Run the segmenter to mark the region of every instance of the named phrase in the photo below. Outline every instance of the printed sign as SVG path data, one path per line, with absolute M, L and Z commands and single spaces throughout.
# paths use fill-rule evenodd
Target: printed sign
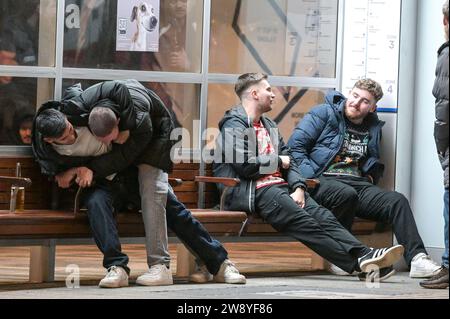
M 117 17 L 117 28 L 116 32 L 117 36 L 116 49 L 118 51 L 158 52 L 159 48 L 159 33 L 160 11 L 160 0 L 118 0 Z
M 398 94 L 399 54 L 401 0 L 347 0 L 345 4 L 345 30 L 342 92 L 346 94 L 352 89 L 355 82 L 362 78 L 370 78 L 378 82 L 383 87 L 384 97 L 378 104 L 378 111 L 387 112 L 397 112 Z

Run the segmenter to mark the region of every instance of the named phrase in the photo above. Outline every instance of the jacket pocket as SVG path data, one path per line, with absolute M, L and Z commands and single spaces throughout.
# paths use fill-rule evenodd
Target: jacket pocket
M 437 148 L 439 153 L 445 153 L 446 150 L 449 146 L 449 133 L 448 129 L 449 129 L 448 123 L 437 121 L 435 123 L 434 131 L 434 135 L 436 143 Z

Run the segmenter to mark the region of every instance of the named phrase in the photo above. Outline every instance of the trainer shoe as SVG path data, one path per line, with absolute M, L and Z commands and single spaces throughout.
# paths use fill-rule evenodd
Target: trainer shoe
M 395 269 L 391 266 L 383 268 L 382 267 L 379 271 L 373 270 L 368 273 L 362 273 L 358 274 L 358 277 L 360 281 L 370 281 L 371 283 L 376 282 L 380 282 L 384 281 L 392 276 L 396 273 Z
M 245 276 L 241 275 L 238 270 L 235 266 L 230 260 L 226 259 L 222 264 L 218 272 L 214 277 L 214 281 L 216 282 L 232 284 L 245 284 L 246 280 Z
M 104 288 L 114 288 L 127 287 L 129 284 L 128 279 L 128 275 L 124 268 L 123 268 L 119 266 L 113 266 L 108 269 L 108 272 L 104 278 L 100 281 L 99 286 L 99 287 Z
M 338 276 L 355 276 L 359 274 L 356 271 L 350 274 L 339 267 L 331 263 L 328 263 L 327 270 L 332 274 Z
M 412 259 L 410 271 L 410 278 L 429 278 L 433 276 L 441 267 L 441 266 L 432 260 L 429 256 L 424 253 L 419 253 Z
M 190 275 L 189 280 L 190 282 L 201 283 L 205 283 L 209 282 L 213 280 L 213 275 L 210 273 L 205 265 L 201 265 L 203 266 L 198 267 L 196 271 Z
M 420 286 L 424 288 L 433 289 L 447 289 L 449 286 L 449 275 L 448 268 L 446 268 L 442 266 L 439 270 L 434 276 L 427 280 L 420 282 Z
M 164 286 L 173 284 L 173 279 L 171 271 L 166 266 L 162 264 L 158 264 L 151 267 L 148 272 L 138 277 L 136 281 L 136 285 L 149 286 Z
M 402 257 L 405 248 L 401 245 L 397 245 L 392 247 L 387 248 L 377 249 L 371 248 L 370 252 L 362 257 L 358 258 L 358 261 L 361 272 L 368 272 L 374 269 L 370 269 L 371 266 L 377 266 L 379 269 L 391 266 L 396 262 Z

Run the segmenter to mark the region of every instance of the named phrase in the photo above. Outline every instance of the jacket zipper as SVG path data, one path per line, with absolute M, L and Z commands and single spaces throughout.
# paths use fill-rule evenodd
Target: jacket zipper
M 250 179 L 249 196 L 249 202 L 248 200 L 249 210 L 252 214 L 253 213 L 252 204 L 251 206 L 252 200 L 252 193 L 253 185 L 252 187 L 253 181 L 251 180 Z M 251 124 L 250 123 L 250 119 L 247 114 L 247 123 L 250 129 L 251 128 L 252 128 Z
M 340 137 L 339 147 L 335 153 L 330 158 L 327 163 L 324 167 L 320 172 L 318 175 L 318 176 L 322 175 L 329 166 L 330 164 L 336 156 L 340 151 L 342 148 L 344 141 L 344 139 L 341 131 L 341 127 L 339 127 L 339 131 Z M 341 117 L 343 121 L 342 123 L 345 123 L 345 121 L 341 113 Z M 345 130 L 345 127 L 344 128 Z

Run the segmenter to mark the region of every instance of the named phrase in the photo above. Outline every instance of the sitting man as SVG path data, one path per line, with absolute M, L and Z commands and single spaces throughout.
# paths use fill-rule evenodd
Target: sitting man
M 320 185 L 310 194 L 318 203 L 331 210 L 345 227 L 350 230 L 355 216 L 362 218 L 391 224 L 398 242 L 405 247 L 405 257 L 407 264 L 411 266 L 410 277 L 430 277 L 440 267 L 428 256 L 418 230 L 408 200 L 401 194 L 379 188 L 376 185 L 383 173 L 384 165 L 380 163 L 380 143 L 383 124 L 376 114 L 377 103 L 383 96 L 382 87 L 376 82 L 369 79 L 357 81 L 347 100 L 341 93 L 333 91 L 326 97 L 326 103 L 312 109 L 298 125 L 288 143 L 295 161 L 304 178 L 320 178 Z
M 168 247 L 166 216 L 166 202 L 170 205 L 167 211 L 167 221 L 174 232 L 194 251 L 202 258 L 211 273 L 216 274 L 216 281 L 235 283 L 245 283 L 245 279 L 227 258 L 227 253 L 220 243 L 210 238 L 209 234 L 191 215 L 169 190 L 167 171 L 171 169 L 169 138 L 171 126 L 170 118 L 163 104 L 154 93 L 146 89 L 134 80 L 105 82 L 82 91 L 79 85 L 72 87 L 66 92 L 65 99 L 61 102 L 47 102 L 39 111 L 34 123 L 33 142 L 33 150 L 44 174 L 55 177 L 60 187 L 69 187 L 74 179 L 82 187 L 90 187 L 84 194 L 84 202 L 88 209 L 89 220 L 96 243 L 104 255 L 104 267 L 108 270 L 108 274 L 100 283 L 100 287 L 120 287 L 128 285 L 128 257 L 122 253 L 113 214 L 114 208 L 120 209 L 120 197 L 116 191 L 125 188 L 120 181 L 129 180 L 127 168 L 133 165 L 138 172 L 139 187 L 146 237 L 146 243 L 149 272 L 137 278 L 137 285 L 168 285 L 173 283 L 172 275 L 169 269 L 170 259 Z M 98 105 L 102 111 L 109 111 L 115 118 L 110 121 L 89 121 L 91 112 Z M 113 131 L 100 138 L 96 138 L 90 130 L 104 130 L 110 127 Z M 94 176 L 96 181 L 95 185 L 91 188 Z
M 256 213 L 281 233 L 288 235 L 301 242 L 321 256 L 349 272 L 356 271 L 366 273 L 373 271 L 369 275 L 382 280 L 393 274 L 391 267 L 402 255 L 403 249 L 402 245 L 381 249 L 369 248 L 360 242 L 339 223 L 331 212 L 315 203 L 313 199 L 306 193 L 306 185 L 298 170 L 296 163 L 290 160 L 290 154 L 280 135 L 276 124 L 263 114 L 271 111 L 274 95 L 265 74 L 252 73 L 240 76 L 235 88 L 236 93 L 240 99 L 242 104 L 226 112 L 219 125 L 220 133 L 218 137 L 213 171 L 216 177 L 240 178 L 240 184 L 228 191 L 225 202 L 226 209 L 245 211 L 249 213 Z

